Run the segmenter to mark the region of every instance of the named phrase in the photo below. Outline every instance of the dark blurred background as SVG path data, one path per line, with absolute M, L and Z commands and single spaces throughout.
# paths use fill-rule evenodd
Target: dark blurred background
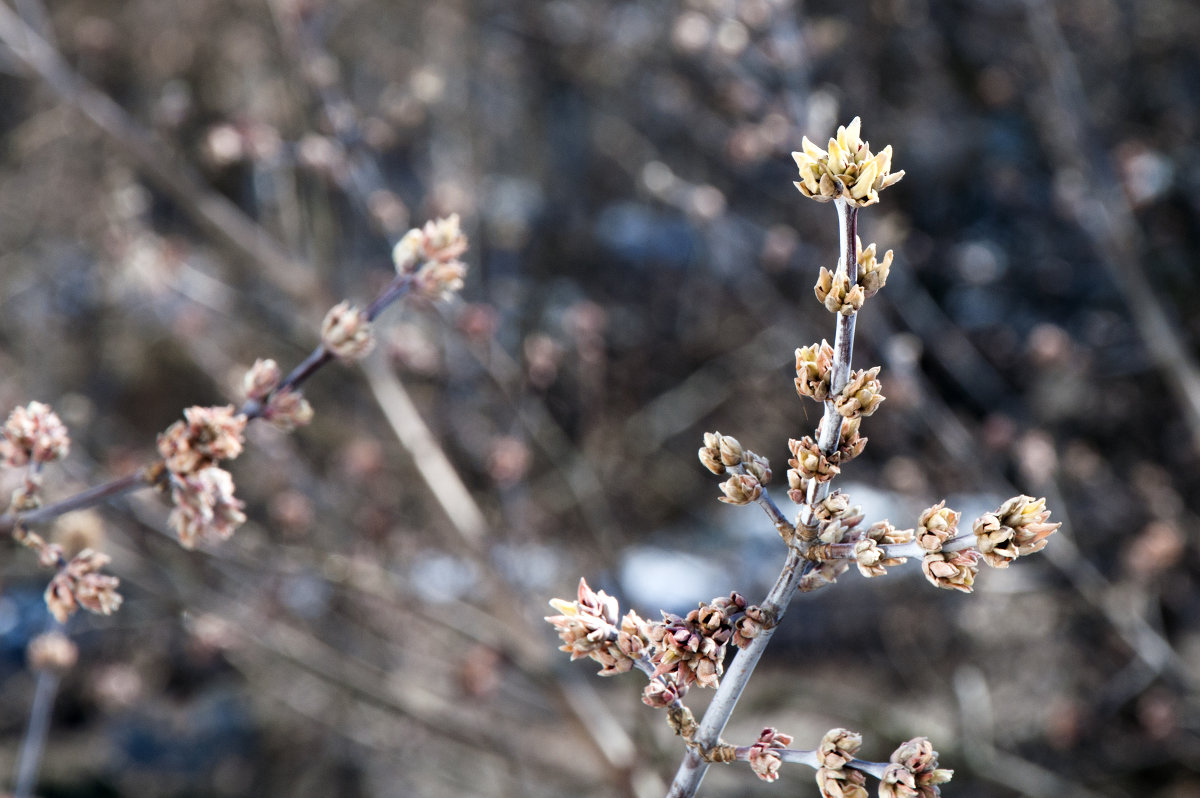
M 130 471 L 152 458 L 154 436 L 190 405 L 237 402 L 240 374 L 259 356 L 292 366 L 311 348 L 323 311 L 345 296 L 364 304 L 388 280 L 390 246 L 411 224 L 458 211 L 472 240 L 464 299 L 448 308 L 400 307 L 379 323 L 379 355 L 364 368 L 328 367 L 307 388 L 317 420 L 292 437 L 254 426 L 246 454 L 230 466 L 251 520 L 226 544 L 186 553 L 166 534 L 166 506 L 144 493 L 40 531 L 111 553 L 127 599 L 117 616 L 71 621 L 81 663 L 62 682 L 39 786 L 40 796 L 651 796 L 663 793 L 682 751 L 660 714 L 640 705 L 641 676 L 596 680 L 592 664 L 567 662 L 542 616 L 549 596 L 571 597 L 580 575 L 651 618 L 736 589 L 759 601 L 785 556 L 771 525 L 755 508 L 728 508 L 694 455 L 703 431 L 718 429 L 770 458 L 781 483 L 789 439 L 809 433 L 820 415 L 792 390 L 793 349 L 833 335 L 833 319 L 811 297 L 818 267 L 836 262 L 835 211 L 798 195 L 790 152 L 859 116 L 873 149 L 890 143 L 905 179 L 860 215 L 863 241 L 897 253 L 888 287 L 860 314 L 855 365 L 882 365 L 886 404 L 863 425 L 871 443 L 837 483 L 875 519 L 910 527 L 921 509 L 943 498 L 969 518 L 1020 492 L 1046 497 L 1063 528 L 1043 555 L 980 576 L 972 596 L 934 590 L 913 563 L 871 582 L 850 571 L 832 588 L 798 597 L 724 737 L 744 746 L 771 724 L 811 748 L 834 725 L 862 731 L 865 757 L 881 761 L 906 738 L 928 735 L 956 775 L 947 796 L 1192 796 L 1200 793 L 1200 599 L 1195 538 L 1200 437 L 1196 245 L 1200 236 L 1200 6 L 1190 0 L 787 0 L 412 2 L 405 0 L 21 0 L 0 12 L 0 410 L 46 400 L 73 429 L 72 456 L 46 477 L 50 500 Z M 0 772 L 11 775 L 34 689 L 24 646 L 47 622 L 40 596 L 48 575 L 12 544 L 0 570 Z M 816 794 L 809 769 L 787 766 L 778 785 L 764 785 L 741 765 L 711 770 L 702 795 Z

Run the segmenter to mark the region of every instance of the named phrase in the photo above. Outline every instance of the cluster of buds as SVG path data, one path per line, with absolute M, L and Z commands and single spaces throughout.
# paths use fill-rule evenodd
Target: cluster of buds
M 925 555 L 922 561 L 922 571 L 931 583 L 940 588 L 957 590 L 968 593 L 972 591 L 975 578 L 979 569 L 980 553 L 974 549 L 965 549 L 951 552 L 932 552 Z
M 723 670 L 723 662 L 727 644 L 733 636 L 733 630 L 723 611 L 713 605 L 702 605 L 684 617 L 663 611 L 663 621 L 650 627 L 649 636 L 655 647 L 651 660 L 656 665 L 653 676 L 675 673 L 679 682 L 687 686 L 697 682 L 701 687 L 717 687 Z
M 260 416 L 285 433 L 292 431 L 297 427 L 309 424 L 314 416 L 313 409 L 301 392 L 288 387 L 278 390 L 281 378 L 280 368 L 273 359 L 258 359 L 243 377 L 243 390 L 247 399 L 261 404 Z
M 64 623 L 80 607 L 95 613 L 108 615 L 116 611 L 122 603 L 122 597 L 116 590 L 119 584 L 118 578 L 100 573 L 100 569 L 110 562 L 109 556 L 90 549 L 85 549 L 61 567 L 46 589 L 44 596 L 46 604 L 59 623 Z
M 862 247 L 861 240 L 856 237 L 858 251 L 857 258 L 858 273 L 857 285 L 862 288 L 864 298 L 870 298 L 885 286 L 893 259 L 893 250 L 888 250 L 881 261 L 877 259 L 877 251 L 876 244 L 872 243 L 866 248 Z
M 872 415 L 885 398 L 881 392 L 881 383 L 877 378 L 881 367 L 876 366 L 868 370 L 858 370 L 852 373 L 845 386 L 834 400 L 837 412 L 845 418 L 854 418 Z
M 826 732 L 816 751 L 818 766 L 815 778 L 822 798 L 867 798 L 868 794 L 865 785 L 865 774 L 858 770 L 846 767 L 855 757 L 862 744 L 862 738 L 860 733 L 838 728 Z
M 560 650 L 570 653 L 572 660 L 588 657 L 601 664 L 600 675 L 611 675 L 631 670 L 635 661 L 645 658 L 649 649 L 651 625 L 631 611 L 618 621 L 618 602 L 603 591 L 593 591 L 582 578 L 577 593 L 577 600 L 570 602 L 555 598 L 549 604 L 561 614 L 544 617 L 555 629 L 563 643 Z
M 961 514 L 945 506 L 945 500 L 924 510 L 919 517 L 915 537 L 917 544 L 928 552 L 937 552 L 941 551 L 943 544 L 957 535 L 957 525 Z
M 778 752 L 789 747 L 793 740 L 792 736 L 778 731 L 771 727 L 765 727 L 756 742 L 749 747 L 747 759 L 754 773 L 762 780 L 768 782 L 775 782 L 779 777 L 779 770 L 783 761 Z
M 788 472 L 789 484 L 789 497 L 798 503 L 806 501 L 805 491 L 809 480 L 815 480 L 819 483 L 828 482 L 841 471 L 838 465 L 840 458 L 836 452 L 832 457 L 826 455 L 810 435 L 800 439 L 789 439 L 789 447 L 792 457 L 788 462 L 792 470 Z
M 836 490 L 813 506 L 813 516 L 819 523 L 819 532 L 817 538 L 824 544 L 835 544 L 851 540 L 859 534 L 856 529 L 864 518 L 861 507 L 856 505 L 851 505 L 848 496 L 842 492 Z
M 688 686 L 680 683 L 676 672 L 671 672 L 650 680 L 642 693 L 642 702 L 651 708 L 662 709 L 677 706 L 688 690 Z
M 321 341 L 326 351 L 343 361 L 356 361 L 367 355 L 375 345 L 369 317 L 367 313 L 348 301 L 343 301 L 331 308 L 323 319 L 321 327 Z
M 241 510 L 243 503 L 234 497 L 234 484 L 231 475 L 216 464 L 220 461 L 237 457 L 242 450 L 246 416 L 235 412 L 233 406 L 213 407 L 195 406 L 184 410 L 185 420 L 176 422 L 158 437 L 158 450 L 164 461 L 169 489 L 174 507 L 167 523 L 176 531 L 183 546 L 191 549 L 202 536 L 209 534 L 219 539 L 227 539 L 246 519 Z
M 973 526 L 978 548 L 986 562 L 993 567 L 1004 568 L 1018 557 L 1037 552 L 1046 546 L 1048 537 L 1062 524 L 1047 522 L 1051 512 L 1045 508 L 1045 499 L 1020 495 L 1004 502 L 997 511 L 985 514 L 977 519 Z
M 459 216 L 455 214 L 428 223 L 422 228 L 413 228 L 406 233 L 393 249 L 393 260 L 398 274 L 412 274 L 417 295 L 430 300 L 445 299 L 462 288 L 467 267 L 459 258 L 468 248 L 467 239 L 461 229 Z
M 856 236 L 856 280 L 852 282 L 846 269 L 831 270 L 822 266 L 819 271 L 818 279 L 814 287 L 814 293 L 818 301 L 830 312 L 850 315 L 861 310 L 865 300 L 875 295 L 886 283 L 894 253 L 888 249 L 881 262 L 877 258 L 877 251 L 875 242 L 863 249 L 860 241 Z
M 861 574 L 869 579 L 886 573 L 886 568 L 905 563 L 907 558 L 885 558 L 881 545 L 909 543 L 913 540 L 913 530 L 898 530 L 886 520 L 871 525 L 867 530 L 866 536 L 855 543 L 854 553 L 857 566 Z
M 730 504 L 743 505 L 756 501 L 762 496 L 763 490 L 762 486 L 770 481 L 772 474 L 768 459 L 744 448 L 736 438 L 713 432 L 704 434 L 704 445 L 698 450 L 698 457 L 708 470 L 717 475 L 730 474 L 730 478 L 720 485 L 723 495 L 719 500 Z
M 806 136 L 802 141 L 802 152 L 792 153 L 800 173 L 801 180 L 794 183 L 804 196 L 823 202 L 842 199 L 853 205 L 864 207 L 878 202 L 878 191 L 893 185 L 903 177 L 904 171 L 891 173 L 891 146 L 886 146 L 879 154 L 872 154 L 868 143 L 860 138 L 861 120 L 857 117 L 847 126 L 839 127 L 836 136 L 830 139 L 827 150 L 816 147 Z
M 907 741 L 894 751 L 880 781 L 879 798 L 935 798 L 940 795 L 940 785 L 952 780 L 953 770 L 938 768 L 938 756 L 929 740 L 923 737 Z
M 823 402 L 829 396 L 834 354 L 832 348 L 825 339 L 819 344 L 813 344 L 807 347 L 797 348 L 795 352 L 796 388 L 799 395 Z
M 10 414 L 0 431 L 0 458 L 8 467 L 21 467 L 31 462 L 38 466 L 61 459 L 67 455 L 70 445 L 68 429 L 48 405 L 35 401 L 24 407 L 17 407 Z

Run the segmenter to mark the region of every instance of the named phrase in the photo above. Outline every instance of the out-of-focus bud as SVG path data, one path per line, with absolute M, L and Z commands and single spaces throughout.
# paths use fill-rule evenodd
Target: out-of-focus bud
M 248 399 L 258 401 L 265 399 L 278 385 L 281 377 L 281 371 L 274 359 L 258 359 L 252 367 L 248 370 L 243 379 L 243 391 Z
M 360 359 L 370 351 L 374 344 L 370 322 L 366 314 L 348 301 L 344 301 L 330 309 L 323 321 L 321 331 L 322 342 L 327 350 L 340 359 L 350 361 Z
M 27 650 L 27 657 L 30 667 L 36 671 L 46 671 L 61 674 L 73 668 L 78 659 L 78 648 L 70 639 L 60 632 L 54 631 L 39 635 L 30 641 Z
M 21 467 L 31 461 L 40 465 L 61 459 L 69 453 L 70 441 L 68 430 L 53 410 L 46 404 L 34 401 L 23 407 L 17 407 L 10 414 L 0 432 L 4 440 L 0 441 L 0 456 L 6 466 Z

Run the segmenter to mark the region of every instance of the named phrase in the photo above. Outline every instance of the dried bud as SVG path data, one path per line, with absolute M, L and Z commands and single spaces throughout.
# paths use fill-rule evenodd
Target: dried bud
M 846 385 L 834 400 L 837 412 L 846 418 L 872 415 L 885 398 L 881 392 L 881 384 L 877 377 L 881 368 L 877 366 L 867 370 L 858 370 L 852 373 Z
M 795 367 L 797 376 L 795 382 L 796 389 L 799 395 L 823 402 L 828 397 L 834 355 L 833 350 L 825 339 L 819 344 L 813 344 L 807 347 L 797 348 L 795 352 L 796 363 Z
M 829 481 L 840 472 L 838 466 L 832 463 L 820 449 L 815 440 L 810 435 L 798 440 L 789 440 L 789 448 L 793 456 L 788 462 L 791 467 L 799 472 L 800 477 L 807 479 L 813 479 L 821 483 Z
M 67 428 L 48 405 L 34 401 L 23 407 L 17 407 L 10 414 L 0 432 L 4 438 L 0 443 L 0 455 L 5 465 L 17 468 L 31 462 L 42 464 L 62 459 L 69 452 L 70 440 Z
M 984 514 L 974 522 L 973 530 L 977 538 L 977 545 L 985 560 L 990 566 L 1003 568 L 1018 557 L 1034 553 L 1045 547 L 1049 537 L 1061 524 L 1046 522 L 1051 512 L 1045 508 L 1045 500 L 1022 495 L 1007 500 L 996 512 Z
M 314 412 L 310 404 L 299 391 L 295 391 L 289 388 L 278 392 L 272 395 L 262 413 L 263 417 L 277 428 L 285 432 L 290 432 L 299 426 L 306 426 L 311 422 Z
M 821 267 L 818 280 L 814 287 L 815 297 L 831 312 L 848 316 L 860 310 L 865 300 L 864 291 L 860 285 L 851 285 L 848 275 L 843 271 L 832 272 L 825 267 Z
M 877 155 L 872 153 L 867 142 L 860 139 L 861 120 L 857 117 L 847 126 L 839 127 L 836 137 L 830 139 L 827 150 L 819 149 L 805 137 L 802 143 L 802 152 L 794 152 L 793 157 L 799 169 L 801 179 L 794 184 L 804 196 L 824 202 L 839 198 L 861 207 L 878 202 L 878 192 L 903 178 L 904 172 L 891 173 L 891 146 L 887 146 Z
M 953 552 L 930 552 L 925 555 L 922 562 L 922 569 L 928 580 L 937 587 L 957 590 L 968 593 L 972 592 L 974 580 L 979 568 L 980 553 L 972 548 Z
M 858 241 L 858 285 L 862 288 L 865 298 L 869 298 L 877 293 L 885 285 L 890 272 L 890 268 L 893 258 L 893 250 L 888 250 L 885 254 L 882 261 L 876 261 L 876 244 L 872 243 L 865 250 L 861 245 L 861 241 Z
M 762 495 L 763 489 L 757 478 L 748 474 L 739 474 L 731 477 L 719 486 L 725 495 L 718 499 L 723 502 L 736 505 L 744 505 L 758 500 Z
M 168 519 L 168 525 L 175 530 L 183 547 L 192 549 L 200 538 L 209 537 L 224 540 L 229 538 L 238 526 L 245 522 L 246 517 L 241 510 L 245 504 L 234 496 L 234 483 L 230 473 L 216 466 L 209 466 L 190 473 L 173 473 L 170 478 L 171 497 L 174 507 Z
M 272 359 L 258 359 L 252 367 L 248 370 L 243 379 L 243 391 L 247 399 L 258 401 L 265 399 L 278 385 L 281 378 L 281 372 L 276 362 Z
M 916 542 L 927 551 L 934 552 L 940 551 L 943 544 L 957 534 L 957 524 L 960 517 L 960 513 L 945 507 L 945 500 L 923 511 L 919 518 L 916 533 Z
M 340 359 L 350 361 L 362 358 L 371 350 L 374 344 L 370 322 L 366 314 L 348 301 L 344 301 L 330 309 L 322 322 L 321 337 L 325 349 Z
M 792 736 L 776 731 L 772 726 L 763 729 L 758 739 L 750 748 L 748 754 L 748 761 L 754 773 L 761 779 L 768 782 L 775 782 L 778 778 L 778 772 L 783 760 L 777 752 L 788 747 L 792 742 Z
M 60 632 L 54 631 L 39 635 L 30 641 L 27 650 L 27 659 L 31 668 L 35 671 L 49 671 L 57 674 L 61 674 L 71 669 L 78 661 L 78 648 L 70 639 Z

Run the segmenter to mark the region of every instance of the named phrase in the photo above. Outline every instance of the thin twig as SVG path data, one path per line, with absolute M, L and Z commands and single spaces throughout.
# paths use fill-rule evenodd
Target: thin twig
M 18 759 L 16 782 L 13 798 L 28 798 L 32 796 L 49 728 L 53 705 L 60 679 L 58 675 L 47 669 L 39 672 L 29 719 Z

